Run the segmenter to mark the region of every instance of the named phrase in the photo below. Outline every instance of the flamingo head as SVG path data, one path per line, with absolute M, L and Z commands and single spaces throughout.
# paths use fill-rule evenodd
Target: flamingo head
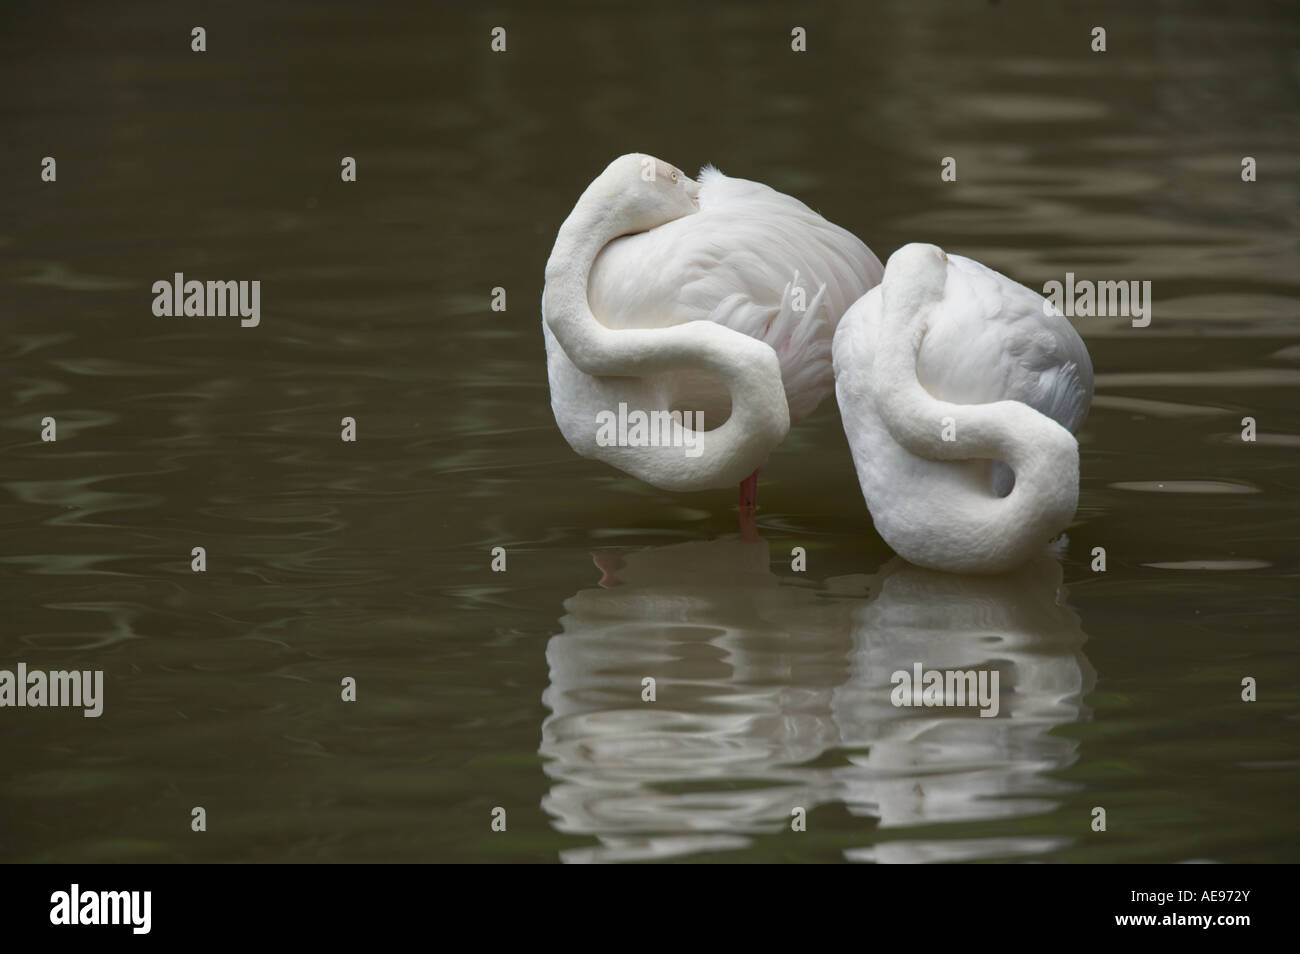
M 910 243 L 899 248 L 888 259 L 882 284 L 882 293 L 888 302 L 892 297 L 896 303 L 912 310 L 937 302 L 943 297 L 949 265 L 949 257 L 939 246 L 922 243 Z
M 649 155 L 632 153 L 615 159 L 590 187 L 602 200 L 611 203 L 614 212 L 627 233 L 645 231 L 698 211 L 699 185 L 676 167 Z

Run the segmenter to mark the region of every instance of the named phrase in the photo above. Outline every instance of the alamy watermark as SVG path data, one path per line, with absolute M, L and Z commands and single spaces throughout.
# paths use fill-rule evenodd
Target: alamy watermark
M 176 272 L 171 281 L 161 280 L 154 282 L 151 289 L 155 296 L 152 308 L 155 317 L 214 317 L 239 316 L 241 327 L 256 327 L 260 322 L 260 280 L 212 281 L 185 280 L 183 272 Z
M 620 402 L 617 411 L 601 410 L 594 416 L 597 425 L 596 442 L 599 447 L 648 447 L 669 446 L 682 447 L 687 458 L 695 458 L 701 456 L 704 427 L 702 411 L 629 410 L 626 402 Z
M 78 883 L 72 883 L 69 891 L 57 891 L 51 894 L 50 923 L 58 926 L 97 925 L 130 925 L 134 934 L 148 934 L 151 929 L 151 891 L 82 891 Z
M 103 712 L 103 670 L 69 671 L 60 670 L 54 671 L 28 670 L 26 663 L 19 663 L 16 671 L 0 670 L 0 707 L 83 707 L 85 718 L 98 718 Z
M 913 671 L 897 670 L 891 676 L 891 702 L 897 707 L 979 707 L 981 717 L 996 717 L 999 710 L 999 689 L 1000 673 L 996 670 L 924 670 L 923 663 L 914 663 Z
M 1144 328 L 1150 324 L 1152 308 L 1151 295 L 1151 281 L 1109 281 L 1076 280 L 1073 272 L 1067 272 L 1064 283 L 1054 280 L 1046 282 L 1043 287 L 1044 302 L 1043 309 L 1046 316 L 1058 312 L 1067 317 L 1129 317 L 1133 327 Z

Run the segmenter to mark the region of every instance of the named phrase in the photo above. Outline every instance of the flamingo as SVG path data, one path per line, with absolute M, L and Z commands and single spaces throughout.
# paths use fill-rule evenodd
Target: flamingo
M 585 190 L 560 228 L 546 267 L 542 309 L 552 408 L 562 435 L 578 454 L 605 462 L 662 490 L 689 491 L 740 485 L 741 528 L 752 538 L 758 470 L 795 422 L 809 415 L 832 389 L 831 338 L 844 310 L 881 280 L 882 265 L 868 247 L 797 200 L 758 183 L 730 177 L 707 165 L 696 181 L 664 161 L 635 152 L 614 160 Z M 600 439 L 599 415 L 614 415 L 622 408 L 660 415 L 659 441 L 651 445 L 631 440 L 613 444 Z
M 1069 322 L 1038 294 L 979 263 L 928 244 L 908 244 L 890 255 L 882 282 L 849 308 L 833 339 L 833 358 L 837 398 L 861 488 L 877 531 L 902 558 L 924 567 L 958 573 L 1001 573 L 1033 558 L 1072 521 L 1077 506 L 1079 477 L 1077 431 L 1086 416 L 1093 394 L 1093 372 L 1087 349 Z

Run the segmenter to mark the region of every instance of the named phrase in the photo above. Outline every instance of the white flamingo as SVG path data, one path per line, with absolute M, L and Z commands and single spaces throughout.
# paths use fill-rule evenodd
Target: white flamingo
M 1077 508 L 1079 469 L 1076 432 L 1087 414 L 1093 391 L 1092 365 L 1083 342 L 1067 320 L 1045 304 L 1042 296 L 981 264 L 926 244 L 909 244 L 890 256 L 882 283 L 853 305 L 841 321 L 833 342 L 837 398 L 862 489 L 877 531 L 893 549 L 913 564 L 951 572 L 1002 573 L 1028 560 L 1069 524 Z
M 829 345 L 843 311 L 880 280 L 882 265 L 864 243 L 791 197 L 706 166 L 696 183 L 673 166 L 646 155 L 629 154 L 616 159 L 590 184 L 560 228 L 547 266 L 542 308 L 553 412 L 564 437 L 578 454 L 606 462 L 656 487 L 680 492 L 741 484 L 741 514 L 753 516 L 757 471 L 794 422 L 810 413 L 833 387 Z M 658 446 L 601 446 L 596 415 L 616 413 L 621 405 L 644 412 L 702 412 L 704 428 L 692 431 L 693 416 L 668 420 Z M 698 440 L 698 457 L 683 453 Z

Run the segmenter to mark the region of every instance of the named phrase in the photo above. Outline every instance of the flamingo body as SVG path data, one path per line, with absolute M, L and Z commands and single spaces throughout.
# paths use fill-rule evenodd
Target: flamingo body
M 644 215 L 628 211 L 650 187 L 634 176 L 636 154 L 616 160 L 587 190 L 560 231 L 548 268 L 542 310 L 553 412 L 563 435 L 577 453 L 605 461 L 659 488 L 694 490 L 738 484 L 759 468 L 793 423 L 810 414 L 832 389 L 831 340 L 843 311 L 881 279 L 882 266 L 865 244 L 794 199 L 759 183 L 731 178 L 708 166 L 695 183 L 667 165 L 665 175 L 689 197 L 690 206 Z M 611 447 L 598 444 L 594 417 L 623 403 L 632 409 L 702 413 L 701 461 L 686 460 L 681 446 Z
M 1030 559 L 1074 517 L 1078 491 L 1078 450 L 1073 434 L 1085 419 L 1093 391 L 1092 365 L 1083 342 L 1066 319 L 1045 306 L 1041 295 L 976 262 L 926 245 L 908 245 L 891 257 L 882 283 L 849 308 L 833 339 L 837 397 L 863 493 L 878 533 L 905 559 L 928 568 L 958 572 L 1005 572 Z

